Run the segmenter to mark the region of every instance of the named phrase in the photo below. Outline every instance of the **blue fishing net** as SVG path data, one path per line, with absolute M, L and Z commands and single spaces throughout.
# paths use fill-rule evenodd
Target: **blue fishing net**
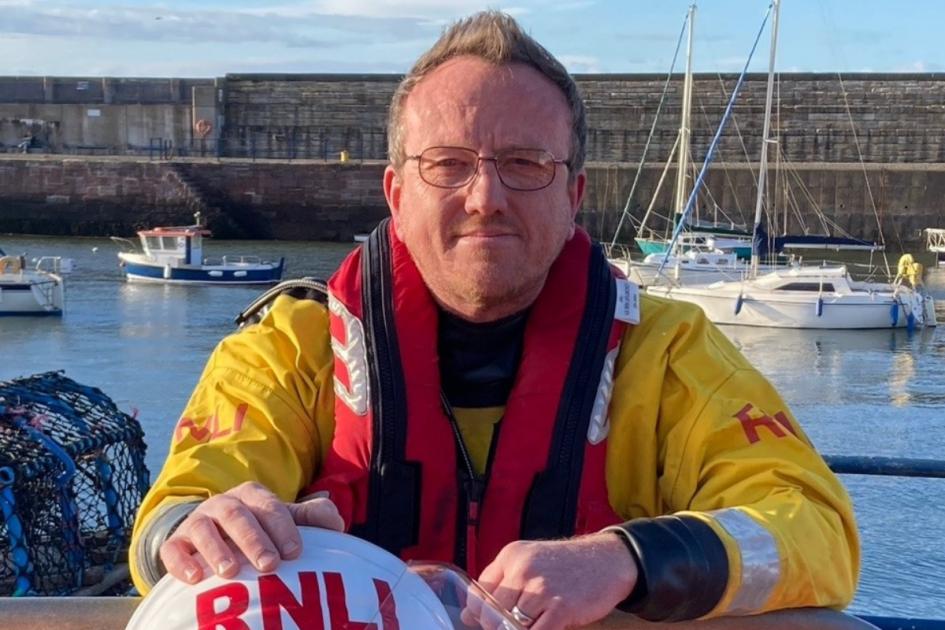
M 149 485 L 149 475 L 144 462 L 146 448 L 140 423 L 119 409 L 101 390 L 81 385 L 57 372 L 51 372 L 0 383 L 0 596 L 95 594 L 97 586 L 118 587 L 127 573 L 127 549 L 135 513 Z

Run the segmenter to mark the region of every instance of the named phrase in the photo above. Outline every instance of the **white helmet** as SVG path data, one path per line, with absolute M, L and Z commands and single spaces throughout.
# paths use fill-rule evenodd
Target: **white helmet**
M 302 527 L 303 551 L 299 559 L 281 562 L 276 572 L 264 575 L 246 563 L 235 577 L 227 579 L 214 575 L 193 586 L 166 575 L 139 605 L 125 630 L 260 630 L 272 628 L 317 630 L 339 630 L 345 628 L 373 628 L 377 630 L 454 629 L 454 624 L 444 606 L 422 578 L 407 569 L 407 565 L 395 556 L 359 538 L 324 529 Z

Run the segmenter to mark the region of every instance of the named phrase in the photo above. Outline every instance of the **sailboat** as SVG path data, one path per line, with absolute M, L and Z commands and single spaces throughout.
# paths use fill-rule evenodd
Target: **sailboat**
M 687 181 L 691 150 L 691 117 L 693 86 L 693 66 L 692 62 L 694 27 L 696 6 L 694 2 L 689 7 L 686 20 L 687 32 L 687 62 L 684 76 L 680 123 L 676 144 L 676 180 L 674 192 L 674 215 L 678 221 L 684 221 L 683 214 L 687 198 Z M 678 242 L 680 252 L 694 249 L 723 252 L 732 251 L 743 257 L 750 253 L 751 236 L 749 232 L 731 227 L 712 225 L 697 225 L 691 224 L 685 226 L 685 231 Z M 670 250 L 670 240 L 646 231 L 646 223 L 652 213 L 653 203 L 660 192 L 658 186 L 647 212 L 642 221 L 638 235 L 634 240 L 644 255 L 663 254 Z M 671 154 L 667 167 L 672 160 Z
M 664 283 L 685 284 L 703 284 L 715 281 L 742 277 L 747 271 L 746 259 L 751 254 L 751 232 L 734 226 L 701 223 L 688 220 L 685 211 L 689 194 L 687 182 L 691 154 L 690 150 L 693 68 L 692 59 L 694 25 L 696 4 L 689 7 L 685 24 L 687 31 L 687 59 L 684 79 L 679 132 L 674 146 L 640 226 L 635 242 L 646 257 L 641 261 L 633 261 L 625 249 L 617 256 L 612 256 L 610 261 L 632 281 L 641 286 Z M 677 226 L 683 229 L 671 245 L 671 240 L 657 235 L 646 227 L 670 165 L 676 157 L 676 180 L 674 192 L 674 214 Z M 611 246 L 612 251 L 617 251 L 615 241 Z
M 649 286 L 646 291 L 651 294 L 698 304 L 714 323 L 789 328 L 817 328 L 844 329 L 934 326 L 936 322 L 933 299 L 921 290 L 918 279 L 911 287 L 899 276 L 894 284 L 857 282 L 852 279 L 845 266 L 819 267 L 798 265 L 788 269 L 760 273 L 760 254 L 758 243 L 763 240 L 761 226 L 767 168 L 767 152 L 770 141 L 770 125 L 780 5 L 780 0 L 772 0 L 773 15 L 768 77 L 755 213 L 755 236 L 749 274 L 742 280 L 717 282 L 702 286 Z

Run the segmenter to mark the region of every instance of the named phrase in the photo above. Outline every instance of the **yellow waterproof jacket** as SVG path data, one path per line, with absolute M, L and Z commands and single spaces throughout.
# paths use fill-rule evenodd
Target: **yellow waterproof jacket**
M 641 324 L 627 327 L 617 362 L 607 445 L 606 476 L 611 507 L 626 520 L 672 514 L 694 517 L 710 526 L 724 544 L 728 562 L 725 593 L 707 616 L 756 613 L 783 608 L 807 606 L 842 608 L 853 598 L 859 571 L 859 544 L 851 503 L 843 487 L 823 462 L 774 388 L 694 306 L 641 295 Z M 225 338 L 215 350 L 175 430 L 168 459 L 142 505 L 135 524 L 131 556 L 132 576 L 140 591 L 147 592 L 154 575 L 144 569 L 143 540 L 150 525 L 183 504 L 206 498 L 249 480 L 261 482 L 288 503 L 315 477 L 332 439 L 334 399 L 327 309 L 318 302 L 281 296 L 262 322 Z M 469 422 L 462 423 L 467 444 L 489 444 Z M 483 421 L 479 430 L 491 433 L 493 424 Z

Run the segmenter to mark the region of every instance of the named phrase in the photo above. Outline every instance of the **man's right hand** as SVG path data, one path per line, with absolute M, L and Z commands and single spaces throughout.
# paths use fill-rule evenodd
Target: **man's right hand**
M 282 559 L 296 559 L 301 551 L 301 540 L 298 530 L 299 525 L 312 526 L 343 531 L 344 523 L 335 505 L 328 498 L 314 498 L 301 503 L 285 504 L 264 486 L 254 482 L 246 482 L 224 493 L 205 500 L 185 518 L 174 532 L 160 547 L 160 557 L 169 574 L 184 582 L 195 584 L 204 578 L 206 566 L 221 577 L 232 577 L 238 572 L 243 555 L 260 572 L 272 572 Z

